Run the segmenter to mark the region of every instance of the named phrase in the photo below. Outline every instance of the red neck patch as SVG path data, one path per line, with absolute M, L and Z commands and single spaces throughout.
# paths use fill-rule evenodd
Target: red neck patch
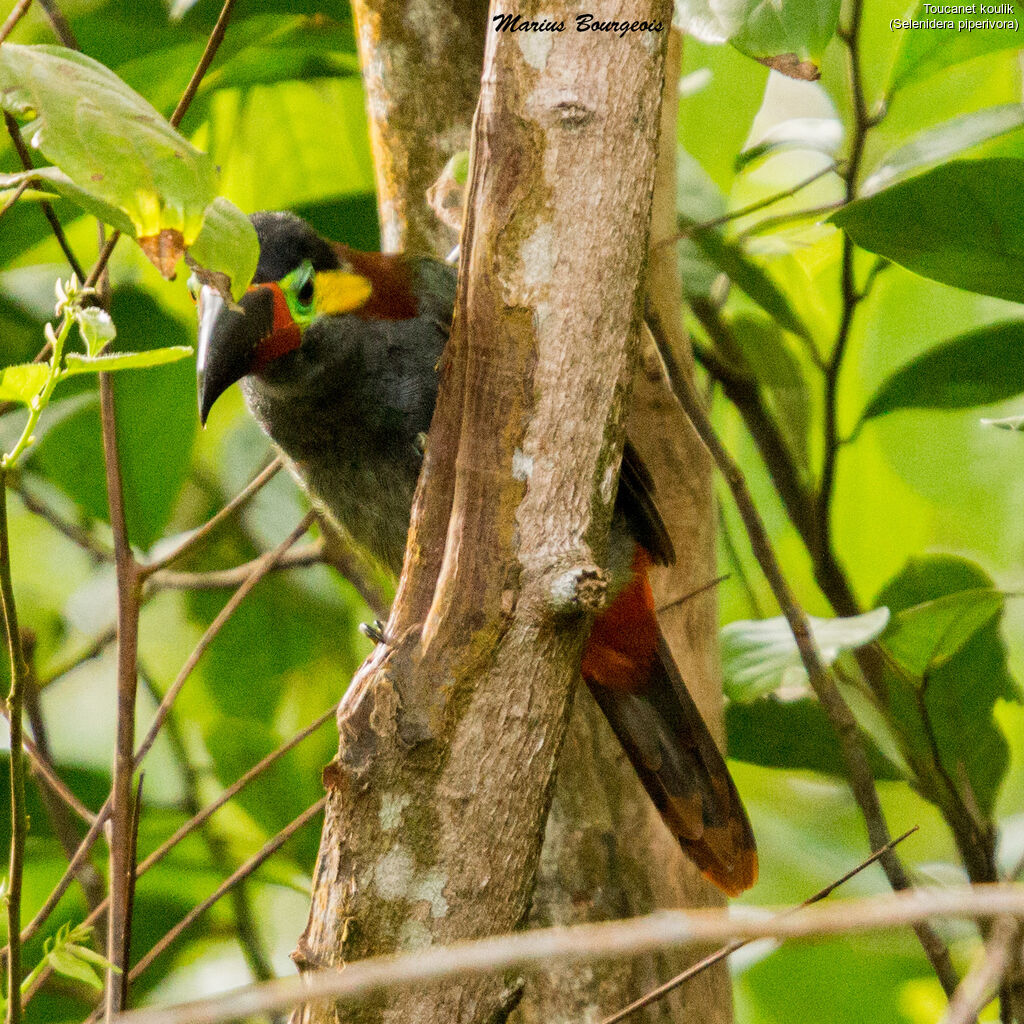
M 251 372 L 258 374 L 275 360 L 299 348 L 301 344 L 301 331 L 293 318 L 283 291 L 276 282 L 257 286 L 271 290 L 273 301 L 273 317 L 271 333 L 259 340 L 254 352 Z

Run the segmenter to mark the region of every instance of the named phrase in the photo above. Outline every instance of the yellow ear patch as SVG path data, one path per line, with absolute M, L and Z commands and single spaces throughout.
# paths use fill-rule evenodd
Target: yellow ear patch
M 366 304 L 372 292 L 371 282 L 364 276 L 341 270 L 318 271 L 315 280 L 315 301 L 318 314 L 342 314 L 354 312 Z

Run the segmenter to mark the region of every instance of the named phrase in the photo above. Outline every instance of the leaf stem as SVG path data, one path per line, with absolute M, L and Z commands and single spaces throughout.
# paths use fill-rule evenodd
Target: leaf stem
M 54 335 L 51 328 L 47 331 L 51 349 L 48 377 L 42 388 L 29 404 L 29 415 L 22 434 L 11 451 L 0 458 L 0 471 L 6 471 L 14 467 L 18 459 L 33 442 L 33 432 L 45 407 L 46 407 L 61 376 L 61 362 L 63 355 L 63 349 L 75 318 L 71 310 L 65 310 L 59 332 Z

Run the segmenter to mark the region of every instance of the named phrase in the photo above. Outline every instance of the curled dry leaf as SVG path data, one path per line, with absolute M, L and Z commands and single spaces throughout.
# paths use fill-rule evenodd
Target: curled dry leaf
M 174 275 L 174 268 L 185 252 L 185 242 L 182 233 L 176 229 L 170 228 L 165 228 L 155 235 L 140 237 L 138 241 L 140 246 L 147 257 L 166 279 L 172 279 Z
M 816 81 L 820 79 L 821 73 L 817 65 L 808 60 L 801 60 L 796 53 L 790 52 L 771 56 L 753 58 L 759 63 L 788 77 L 804 81 Z

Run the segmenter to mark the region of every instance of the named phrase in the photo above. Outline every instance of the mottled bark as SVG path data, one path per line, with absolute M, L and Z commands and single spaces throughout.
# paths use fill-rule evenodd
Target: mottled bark
M 310 919 L 297 955 L 301 966 L 336 964 L 368 955 L 509 930 L 523 923 L 530 904 L 558 755 L 565 734 L 587 621 L 583 612 L 603 599 L 597 566 L 606 538 L 635 351 L 653 181 L 666 33 L 488 34 L 457 314 L 413 519 L 405 571 L 389 628 L 395 644 L 378 650 L 353 682 L 340 715 L 340 754 L 325 776 L 330 793 Z M 502 1021 L 519 996 L 519 980 L 511 977 L 409 993 L 342 1015 L 333 1007 L 307 1007 L 300 1019 L 311 1021 Z M 595 4 L 594 17 L 669 22 L 670 5 L 654 0 Z M 572 24 L 572 13 L 557 6 L 543 15 Z
M 705 882 L 668 832 L 587 690 L 581 686 L 561 761 L 529 923 L 536 926 L 594 921 L 646 913 L 661 907 L 720 906 L 725 900 L 714 887 Z M 722 739 L 721 694 L 717 640 L 717 602 L 714 587 L 689 600 L 678 601 L 716 577 L 716 534 L 711 460 L 667 386 L 654 347 L 644 353 L 636 375 L 628 433 L 655 478 L 658 502 L 678 555 L 676 564 L 651 572 L 660 619 L 682 675 L 717 738 Z M 557 969 L 529 980 L 516 1018 L 525 1024 L 597 1020 L 667 980 L 700 957 L 696 954 L 671 953 L 619 963 Z M 681 37 L 674 32 L 669 42 L 663 103 L 647 271 L 647 297 L 655 304 L 684 366 L 693 367 L 692 352 L 681 321 L 681 289 L 675 244 L 662 244 L 676 235 L 676 126 Z M 676 1021 L 727 1024 L 732 1020 L 731 984 L 724 963 L 700 975 L 672 995 L 633 1017 L 637 1022 Z
M 452 154 L 468 148 L 471 122 L 479 91 L 488 6 L 486 0 L 352 0 L 367 99 L 368 120 L 378 188 L 382 246 L 387 251 L 419 251 L 446 255 L 457 241 L 456 234 L 426 210 L 424 196 Z

